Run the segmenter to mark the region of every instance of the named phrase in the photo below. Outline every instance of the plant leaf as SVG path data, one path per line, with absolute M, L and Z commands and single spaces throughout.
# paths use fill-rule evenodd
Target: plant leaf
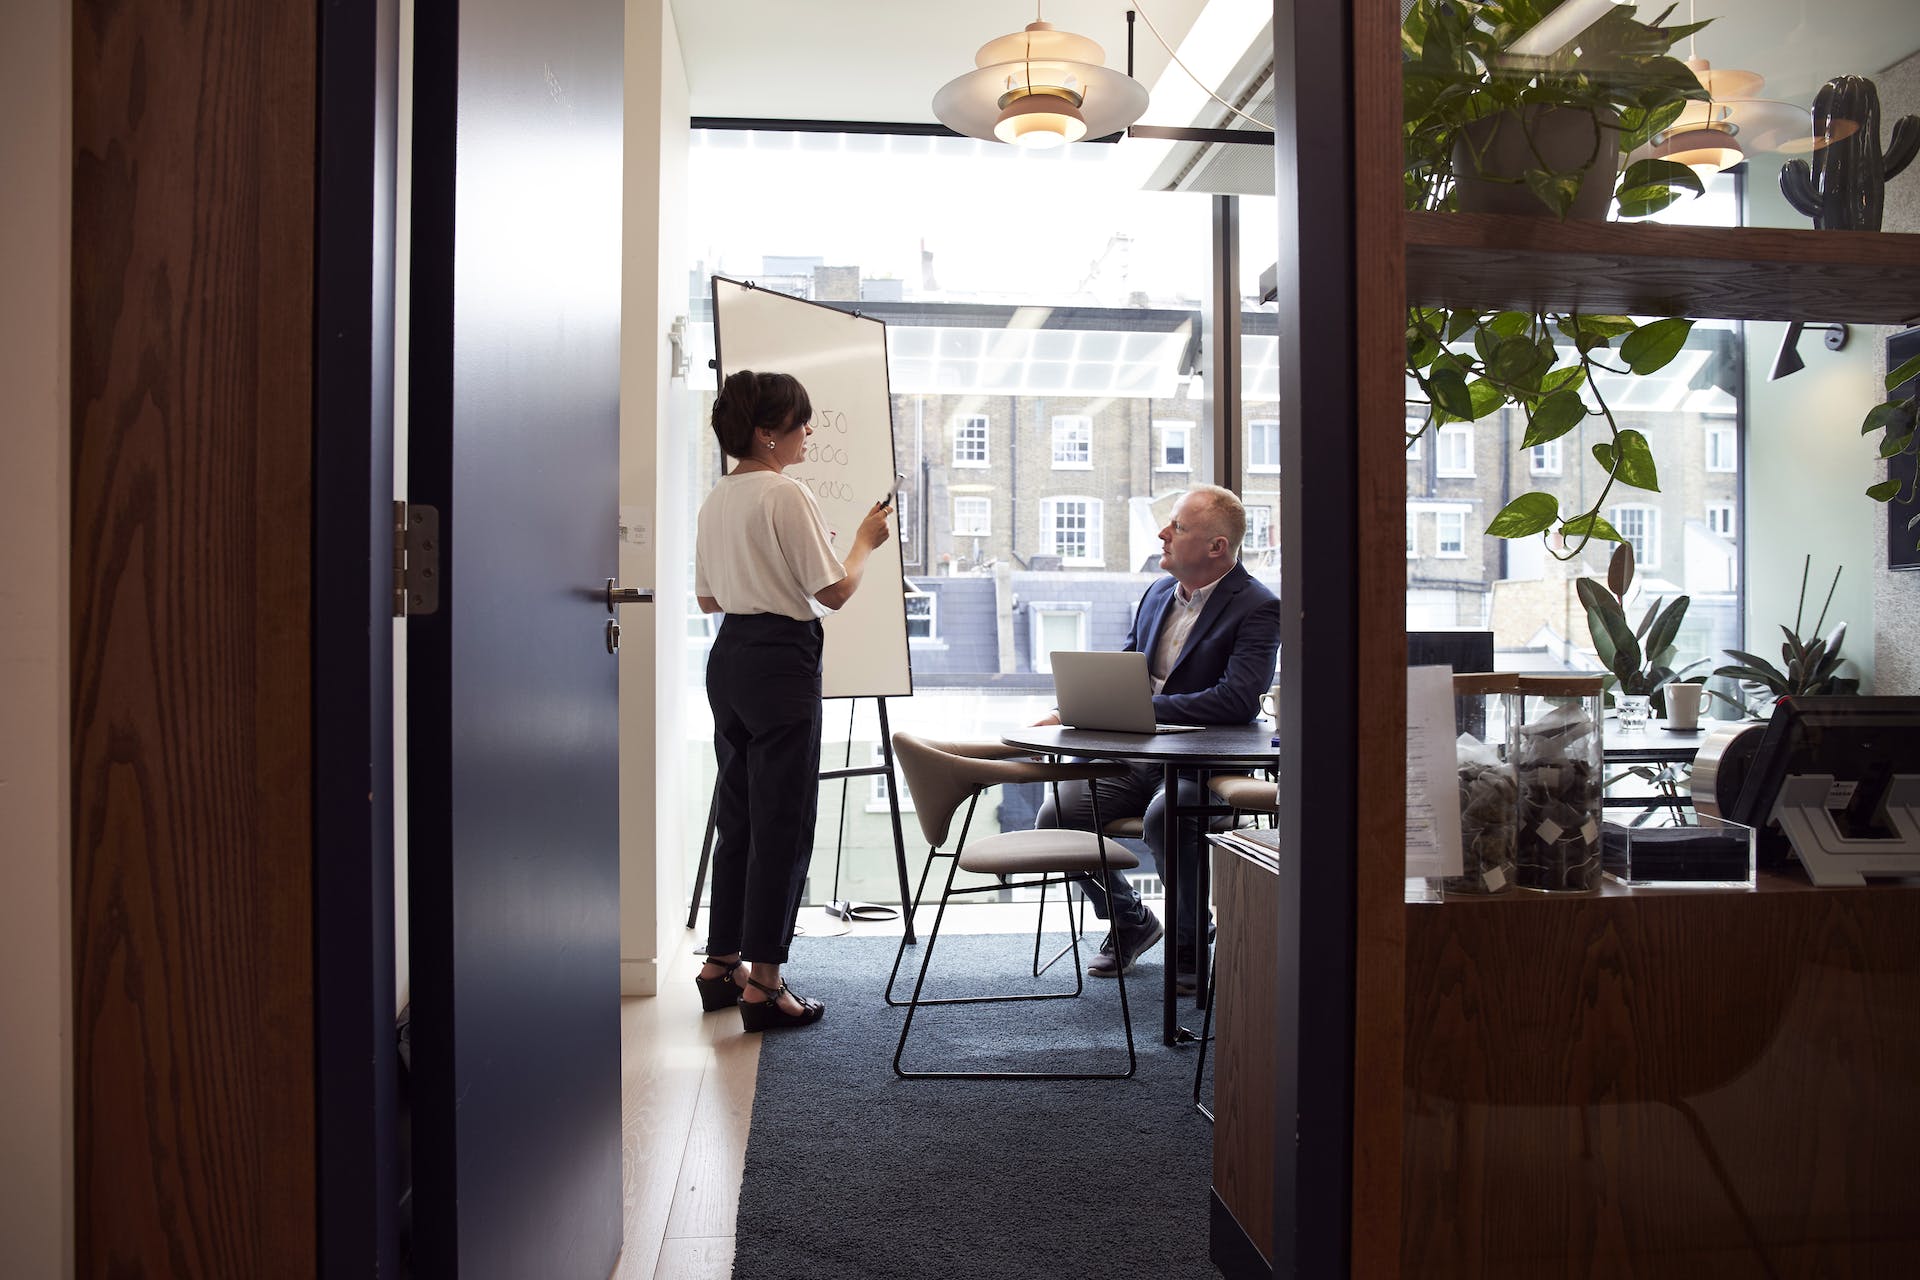
M 1561 218 L 1565 218 L 1576 196 L 1583 175 L 1580 171 L 1564 172 L 1552 172 L 1530 168 L 1523 173 L 1524 184 L 1543 204 Z
M 1618 466 L 1614 473 L 1620 481 L 1634 487 L 1659 492 L 1657 471 L 1650 447 L 1645 437 L 1638 430 L 1627 429 L 1619 432 L 1615 439 L 1615 450 L 1618 460 Z
M 1635 374 L 1645 376 L 1665 367 L 1682 349 L 1693 326 L 1691 319 L 1668 318 L 1654 321 L 1639 328 L 1622 341 L 1620 353 Z
M 1550 371 L 1543 377 L 1542 388 L 1543 392 L 1551 393 L 1563 390 L 1577 392 L 1584 385 L 1586 378 L 1586 369 L 1578 364 Z
M 1525 537 L 1548 529 L 1558 517 L 1559 511 L 1558 499 L 1554 495 L 1541 492 L 1530 492 L 1519 496 L 1506 505 L 1491 521 L 1486 531 L 1488 535 L 1505 538 Z
M 1584 537 L 1625 544 L 1621 536 L 1613 526 L 1596 512 L 1589 512 L 1569 519 L 1563 524 L 1561 532 L 1568 539 Z
M 1505 394 L 1498 386 L 1484 379 L 1477 379 L 1466 386 L 1472 410 L 1468 416 L 1473 420 L 1477 420 L 1497 411 L 1505 405 L 1507 399 Z
M 1501 338 L 1511 338 L 1522 334 L 1527 331 L 1533 321 L 1530 313 L 1516 310 L 1510 310 L 1498 313 L 1488 320 L 1483 327 Z
M 1897 479 L 1892 479 L 1871 485 L 1865 491 L 1865 495 L 1878 502 L 1886 502 L 1893 498 L 1899 491 L 1901 482 Z
M 1864 435 L 1883 428 L 1891 428 L 1896 431 L 1911 427 L 1914 416 L 1905 402 L 1891 401 L 1874 406 L 1865 417 L 1860 433 Z
M 1654 623 L 1649 633 L 1646 643 L 1647 650 L 1657 656 L 1663 665 L 1671 662 L 1673 643 L 1689 606 L 1691 597 L 1683 594 L 1670 603 Z
M 1616 598 L 1623 600 L 1632 583 L 1635 572 L 1635 555 L 1632 545 L 1623 541 L 1610 557 L 1607 585 Z
M 1586 406 L 1576 391 L 1560 390 L 1548 395 L 1532 408 L 1527 430 L 1523 438 L 1522 448 L 1527 448 L 1559 438 L 1575 428 L 1587 414 Z
M 1890 432 L 1880 447 L 1879 456 L 1883 458 L 1889 458 L 1906 451 L 1913 441 L 1916 433 L 1908 430 L 1904 435 L 1895 436 Z
M 1456 418 L 1471 421 L 1474 409 L 1472 397 L 1468 390 L 1464 376 L 1456 365 L 1436 363 L 1429 381 L 1429 391 L 1436 405 Z
M 1920 355 L 1916 355 L 1904 362 L 1897 368 L 1887 374 L 1885 382 L 1886 389 L 1890 395 L 1904 383 L 1916 377 L 1920 377 Z

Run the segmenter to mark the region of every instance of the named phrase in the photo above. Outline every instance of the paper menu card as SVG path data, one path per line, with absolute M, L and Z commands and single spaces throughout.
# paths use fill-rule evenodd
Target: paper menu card
M 1445 666 L 1422 666 L 1407 669 L 1406 877 L 1412 879 L 1462 875 L 1463 857 L 1460 820 L 1452 669 Z

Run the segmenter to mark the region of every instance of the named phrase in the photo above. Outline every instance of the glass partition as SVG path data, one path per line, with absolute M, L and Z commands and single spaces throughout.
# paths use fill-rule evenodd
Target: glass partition
M 1214 470 L 1198 336 L 1211 260 L 1208 195 L 1140 191 L 1139 156 L 1120 146 L 1088 145 L 1035 154 L 958 138 L 695 130 L 690 160 L 690 386 L 701 393 L 703 419 L 714 392 L 709 277 L 717 273 L 885 320 L 897 466 L 906 476 L 898 500 L 915 696 L 889 702 L 890 726 L 944 739 L 990 738 L 1047 714 L 1052 705 L 1051 652 L 1124 645 L 1137 599 L 1158 572 L 1158 534 L 1179 494 Z M 824 787 L 808 899 L 898 900 L 884 777 Z M 875 702 L 829 702 L 822 767 L 878 763 L 880 734 Z M 712 625 L 689 599 L 691 742 L 701 816 L 712 784 L 711 725 L 700 683 Z M 1031 787 L 1008 789 L 976 818 L 974 831 L 1029 827 L 1042 797 Z M 704 432 L 684 474 L 691 493 L 706 494 L 719 474 L 719 452 Z M 915 875 L 925 848 L 909 811 L 904 838 Z

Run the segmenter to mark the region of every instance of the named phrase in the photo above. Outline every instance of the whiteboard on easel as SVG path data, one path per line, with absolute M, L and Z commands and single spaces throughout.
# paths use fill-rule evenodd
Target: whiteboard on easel
M 813 431 L 805 461 L 784 471 L 812 491 L 842 556 L 871 505 L 894 492 L 895 463 L 885 325 L 878 320 L 716 276 L 712 278 L 718 382 L 738 370 L 791 373 L 806 389 L 813 408 Z M 823 697 L 900 697 L 913 693 L 898 526 L 894 536 L 869 556 L 861 586 L 844 608 L 825 619 Z

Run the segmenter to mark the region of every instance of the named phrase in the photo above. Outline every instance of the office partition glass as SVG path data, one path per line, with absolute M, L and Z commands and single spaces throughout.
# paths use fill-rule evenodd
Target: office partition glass
M 890 727 L 944 739 L 988 739 L 1045 715 L 1052 706 L 1051 652 L 1122 647 L 1140 594 L 1158 574 L 1159 532 L 1181 492 L 1212 475 L 1215 455 L 1199 339 L 1211 260 L 1208 195 L 1141 191 L 1152 164 L 1141 145 L 1083 145 L 1041 155 L 963 139 L 918 136 L 695 130 L 690 160 L 689 383 L 709 411 L 714 388 L 710 277 L 719 274 L 882 319 L 887 325 L 901 540 L 915 696 L 889 701 Z M 823 786 L 809 901 L 897 899 L 886 777 Z M 878 763 L 881 732 L 873 699 L 828 702 L 823 767 Z M 974 832 L 1030 826 L 1042 796 L 1032 787 L 1007 789 L 976 817 Z M 689 746 L 702 821 L 713 768 L 703 692 L 693 691 Z M 719 476 L 720 455 L 706 434 L 686 462 L 686 484 L 702 496 Z M 688 680 L 698 686 L 713 624 L 688 600 Z M 917 873 L 923 847 L 909 811 L 905 831 L 910 866 Z M 1273 513 L 1248 536 L 1272 538 Z

